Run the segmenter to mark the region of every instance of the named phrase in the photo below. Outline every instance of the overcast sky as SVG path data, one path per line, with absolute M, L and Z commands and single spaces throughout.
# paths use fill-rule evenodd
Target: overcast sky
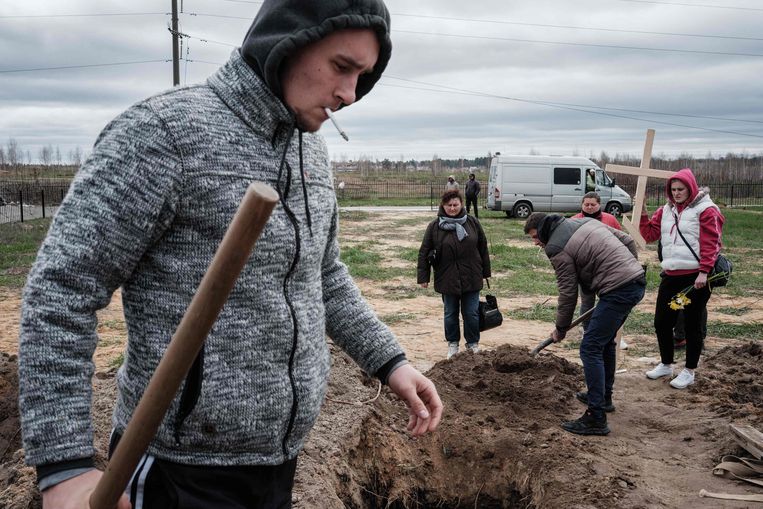
M 484 156 L 489 152 L 590 155 L 625 153 L 640 156 L 647 128 L 655 128 L 654 154 L 668 156 L 736 153 L 763 154 L 763 4 L 758 0 L 524 0 L 420 0 L 416 1 L 390 0 L 386 3 L 392 15 L 393 57 L 383 78 L 369 96 L 336 116 L 351 140 L 344 142 L 329 123 L 322 128 L 333 159 L 365 157 L 383 159 Z M 41 146 L 51 144 L 65 155 L 78 146 L 87 153 L 100 130 L 113 117 L 135 102 L 172 86 L 170 1 L 3 0 L 0 4 L 0 147 L 13 138 L 36 159 Z M 216 70 L 239 44 L 261 3 L 241 0 L 177 0 L 182 6 L 180 31 L 190 36 L 182 41 L 181 84 L 199 83 Z

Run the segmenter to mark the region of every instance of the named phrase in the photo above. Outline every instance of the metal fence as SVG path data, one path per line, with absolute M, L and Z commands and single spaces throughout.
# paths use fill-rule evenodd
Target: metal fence
M 16 181 L 0 182 L 0 223 L 10 223 L 48 217 L 52 216 L 58 208 L 68 189 L 70 182 L 62 180 L 60 181 L 38 182 Z
M 6 223 L 53 216 L 64 197 L 70 184 L 69 180 L 53 180 L 44 182 L 12 181 L 0 182 L 0 223 Z M 344 203 L 375 201 L 388 201 L 398 204 L 407 201 L 422 201 L 436 207 L 445 188 L 444 182 L 409 182 L 397 180 L 393 181 L 360 183 L 356 182 L 337 182 L 335 189 L 339 200 Z M 716 203 L 730 207 L 742 207 L 763 206 L 763 182 L 731 182 L 713 185 L 710 191 L 711 196 Z M 646 195 L 647 202 L 651 204 L 663 204 L 666 199 L 664 182 L 648 183 Z M 479 199 L 480 208 L 486 205 L 488 191 L 486 182 L 480 182 L 482 190 Z M 621 183 L 621 187 L 632 196 L 635 192 L 635 184 Z
M 733 182 L 729 183 L 712 185 L 709 190 L 710 196 L 716 204 L 729 207 L 758 207 L 763 206 L 763 183 L 759 182 Z M 667 200 L 664 181 L 660 183 L 648 184 L 646 191 L 646 202 L 653 204 L 664 204 Z M 619 184 L 624 190 L 633 196 L 637 185 Z

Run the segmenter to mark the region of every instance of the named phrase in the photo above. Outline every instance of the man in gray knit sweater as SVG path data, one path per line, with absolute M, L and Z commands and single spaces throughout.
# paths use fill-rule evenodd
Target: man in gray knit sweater
M 366 371 L 386 383 L 410 407 L 409 429 L 415 436 L 437 428 L 443 408 L 432 382 L 410 366 L 390 330 L 375 317 L 339 259 L 337 206 L 325 141 L 315 132 L 327 118 L 325 110 L 350 105 L 370 91 L 386 67 L 391 53 L 388 11 L 381 0 L 324 0 L 317 2 L 265 0 L 246 37 L 229 61 L 203 84 L 172 89 L 134 105 L 110 123 L 100 135 L 89 158 L 81 168 L 50 229 L 25 288 L 20 339 L 20 400 L 26 461 L 37 468 L 45 508 L 83 508 L 101 473 L 93 468 L 93 430 L 90 415 L 92 357 L 97 342 L 96 311 L 106 306 L 115 290 L 121 288 L 128 333 L 124 363 L 117 373 L 118 397 L 113 415 L 114 443 L 119 439 L 219 244 L 249 182 L 262 181 L 276 189 L 280 199 L 234 289 L 128 488 L 133 507 L 246 507 L 257 508 L 290 507 L 296 458 L 324 400 L 330 363 L 326 334 Z M 130 507 L 125 496 L 118 507 Z

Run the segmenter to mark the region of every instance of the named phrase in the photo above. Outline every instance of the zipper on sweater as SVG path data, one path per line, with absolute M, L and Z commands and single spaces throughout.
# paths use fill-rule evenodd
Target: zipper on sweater
M 292 210 L 287 206 L 284 197 L 281 202 L 285 212 L 293 226 L 295 233 L 296 251 L 291 265 L 287 273 L 284 278 L 283 286 L 283 290 L 286 302 L 288 306 L 293 326 L 292 344 L 289 357 L 288 370 L 290 384 L 292 392 L 292 406 L 289 420 L 285 434 L 282 443 L 282 449 L 285 457 L 288 457 L 288 449 L 287 447 L 288 439 L 292 431 L 298 408 L 296 385 L 294 380 L 293 369 L 298 337 L 298 327 L 295 309 L 289 299 L 288 288 L 287 284 L 296 267 L 300 257 L 300 233 L 296 217 Z

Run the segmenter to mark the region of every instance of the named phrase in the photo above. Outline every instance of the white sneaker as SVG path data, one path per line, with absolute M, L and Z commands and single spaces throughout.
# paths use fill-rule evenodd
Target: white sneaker
M 651 370 L 646 372 L 646 377 L 652 379 L 656 379 L 667 376 L 673 376 L 673 369 L 672 364 L 667 365 L 660 362 L 655 368 Z
M 449 359 L 455 355 L 459 353 L 459 342 L 450 342 L 448 343 L 449 347 L 448 348 L 447 359 Z
M 619 348 L 622 350 L 627 350 L 629 346 L 624 339 L 621 339 L 620 342 Z
M 684 368 L 681 373 L 670 382 L 671 387 L 678 389 L 684 389 L 690 385 L 694 383 L 695 376 L 694 371 Z
M 466 346 L 467 350 L 471 351 L 473 353 L 477 353 L 480 351 L 479 348 L 479 344 L 475 342 L 476 343 L 467 343 Z

